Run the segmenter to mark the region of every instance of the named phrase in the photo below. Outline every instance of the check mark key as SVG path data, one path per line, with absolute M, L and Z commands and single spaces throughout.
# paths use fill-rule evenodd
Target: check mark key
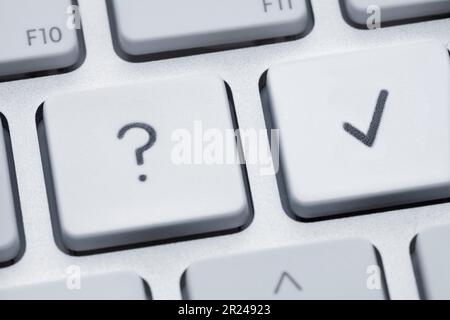
M 355 127 L 349 123 L 344 123 L 344 130 L 355 137 L 355 138 L 359 140 L 368 147 L 372 147 L 375 141 L 381 121 L 383 113 L 389 92 L 386 90 L 382 90 L 380 93 L 374 113 L 372 119 L 368 132 L 365 134 Z
M 282 64 L 270 68 L 267 77 L 267 108 L 273 127 L 281 129 L 280 150 L 283 172 L 278 178 L 285 187 L 285 207 L 290 215 L 305 219 L 314 219 L 342 214 L 357 213 L 448 198 L 450 194 L 450 93 L 450 60 L 446 48 L 438 42 L 423 42 L 392 47 L 380 48 Z M 430 61 L 425 66 L 422 61 Z

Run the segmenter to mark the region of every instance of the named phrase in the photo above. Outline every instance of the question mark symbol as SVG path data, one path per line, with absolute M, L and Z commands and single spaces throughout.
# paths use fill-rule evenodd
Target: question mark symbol
M 144 164 L 144 152 L 148 150 L 153 146 L 156 141 L 157 135 L 155 129 L 151 126 L 147 124 L 143 123 L 133 123 L 126 125 L 120 129 L 117 136 L 121 140 L 130 129 L 142 129 L 146 131 L 149 136 L 149 138 L 146 144 L 136 149 L 135 154 L 136 152 L 136 160 L 138 165 L 140 166 Z M 146 182 L 147 176 L 143 174 L 138 177 L 141 182 Z

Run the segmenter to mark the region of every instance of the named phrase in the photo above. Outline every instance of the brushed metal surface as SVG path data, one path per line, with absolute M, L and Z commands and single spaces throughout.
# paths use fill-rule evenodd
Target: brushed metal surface
M 121 270 L 135 271 L 147 281 L 155 299 L 180 299 L 180 277 L 190 263 L 208 257 L 293 245 L 354 237 L 367 239 L 377 247 L 382 257 L 390 295 L 393 299 L 418 299 L 418 294 L 409 251 L 410 242 L 417 233 L 431 226 L 450 224 L 450 204 L 444 204 L 308 223 L 296 222 L 283 213 L 275 176 L 261 176 L 257 167 L 248 166 L 249 178 L 255 209 L 254 222 L 241 233 L 81 257 L 69 256 L 59 250 L 54 242 L 41 162 L 35 122 L 36 112 L 41 103 L 54 93 L 59 92 L 134 83 L 152 79 L 202 73 L 214 73 L 224 77 L 233 91 L 240 128 L 265 128 L 258 86 L 258 81 L 265 70 L 274 63 L 341 52 L 430 39 L 435 39 L 445 44 L 450 43 L 450 19 L 398 26 L 375 31 L 358 30 L 347 25 L 341 15 L 338 0 L 311 0 L 316 22 L 312 32 L 304 38 L 295 41 L 144 63 L 129 63 L 118 57 L 113 50 L 105 0 L 79 0 L 83 21 L 87 53 L 85 62 L 75 71 L 60 75 L 0 83 L 0 110 L 8 119 L 14 154 L 26 239 L 26 251 L 21 260 L 12 266 L 0 269 L 0 288 L 57 279 L 65 276 L 66 267 L 77 264 L 84 275 Z

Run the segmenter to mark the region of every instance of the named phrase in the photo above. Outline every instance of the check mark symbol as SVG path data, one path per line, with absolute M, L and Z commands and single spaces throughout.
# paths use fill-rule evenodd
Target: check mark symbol
M 359 130 L 349 123 L 344 123 L 344 130 L 353 136 L 364 144 L 368 147 L 372 147 L 375 141 L 381 121 L 384 110 L 387 100 L 389 93 L 387 90 L 382 90 L 379 95 L 376 106 L 368 132 L 366 134 Z

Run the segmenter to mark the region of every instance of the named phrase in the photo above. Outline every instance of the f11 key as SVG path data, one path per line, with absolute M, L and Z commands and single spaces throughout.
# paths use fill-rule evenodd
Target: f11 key
M 112 0 L 110 4 L 110 13 L 116 46 L 119 53 L 126 58 L 133 60 L 155 54 L 173 52 L 177 55 L 179 51 L 193 50 L 228 45 L 235 45 L 251 43 L 255 41 L 292 37 L 299 37 L 307 33 L 313 23 L 307 0 L 256 0 L 252 1 L 232 0 L 213 1 L 207 0 L 167 0 L 163 1 L 151 0 L 144 1 Z

